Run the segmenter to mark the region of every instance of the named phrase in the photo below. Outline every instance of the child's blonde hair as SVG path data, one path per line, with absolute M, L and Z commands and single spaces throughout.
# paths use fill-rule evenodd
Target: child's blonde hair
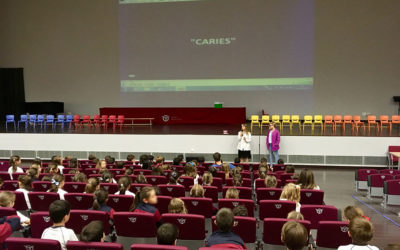
M 373 236 L 374 230 L 372 223 L 370 222 L 366 219 L 362 217 L 355 217 L 350 221 L 349 226 L 349 230 L 351 238 L 352 238 L 353 244 L 358 245 L 367 245 L 370 240 L 371 240 Z
M 211 185 L 213 181 L 213 177 L 211 173 L 207 172 L 205 173 L 204 174 L 202 179 L 203 181 L 203 185 L 209 186 Z
M 293 201 L 297 203 L 300 201 L 300 186 L 292 183 L 288 183 L 283 189 L 281 194 L 280 199 L 285 199 L 289 201 Z
M 228 199 L 239 199 L 239 193 L 238 189 L 234 188 L 230 188 L 226 191 L 225 198 Z
M 223 171 L 225 175 L 225 179 L 228 179 L 230 175 L 230 171 L 231 173 L 229 163 L 223 163 L 221 167 L 221 171 Z
M 190 191 L 190 197 L 204 197 L 204 190 L 202 186 L 198 184 L 195 184 Z
M 288 214 L 287 219 L 300 220 L 304 220 L 304 216 L 301 213 L 294 210 L 289 213 Z
M 346 208 L 345 206 L 343 213 L 344 211 L 344 219 L 351 221 L 353 218 L 361 216 L 364 216 L 364 212 L 363 211 L 360 207 L 354 206 L 347 206 Z
M 1 192 L 0 193 L 0 206 L 3 207 L 8 207 L 11 203 L 15 202 L 15 200 L 16 198 L 14 193 L 7 191 L 3 191 Z
M 168 206 L 168 213 L 172 213 L 187 214 L 187 210 L 185 205 L 183 201 L 179 198 L 172 198 Z
M 267 175 L 265 178 L 265 186 L 268 188 L 275 188 L 277 185 L 277 180 L 275 176 L 271 175 Z

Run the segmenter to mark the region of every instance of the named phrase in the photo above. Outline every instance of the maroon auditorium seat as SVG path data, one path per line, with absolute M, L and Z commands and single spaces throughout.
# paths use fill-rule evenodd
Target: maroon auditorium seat
M 72 241 L 68 241 L 66 245 L 68 250 L 87 250 L 91 249 L 102 250 L 109 250 L 107 249 L 114 250 L 123 250 L 123 246 L 122 245 L 118 243 L 98 242 L 90 242 Z
M 173 185 L 165 184 L 161 184 L 157 186 L 160 190 L 161 195 L 164 195 L 174 197 L 184 197 L 185 195 L 185 187 L 181 185 Z
M 254 217 L 254 201 L 249 199 L 219 199 L 218 202 L 218 206 L 219 208 L 226 207 L 232 209 L 239 205 L 245 205 L 248 211 L 248 216 L 250 217 Z
M 188 197 L 181 197 L 182 201 L 183 200 L 188 211 L 188 213 L 193 214 L 202 215 L 206 218 L 211 218 L 211 217 L 213 213 L 213 208 L 212 199 L 210 198 L 189 197 Z
M 259 209 L 259 219 L 262 220 L 265 218 L 287 218 L 288 213 L 296 209 L 296 203 L 291 201 L 279 200 L 261 200 L 259 204 L 260 208 Z
M 263 242 L 264 244 L 273 245 L 283 245 L 281 238 L 281 234 L 282 228 L 285 223 L 289 221 L 289 219 L 283 218 L 265 218 L 263 221 Z M 306 220 L 298 220 L 298 222 L 304 225 L 308 232 L 308 235 L 311 227 L 311 226 L 310 222 Z
M 305 220 L 309 220 L 311 223 L 311 228 L 314 229 L 318 229 L 318 223 L 321 221 L 337 221 L 342 219 L 340 218 L 339 217 L 339 213 L 337 208 L 333 206 L 329 205 L 302 205 L 300 209 L 300 211 L 303 215 Z
M 88 209 L 92 207 L 94 199 L 93 198 L 93 194 L 75 193 L 66 193 L 68 194 L 64 194 L 64 198 L 70 203 L 71 207 L 71 209 Z
M 337 249 L 339 246 L 351 244 L 352 240 L 348 234 L 349 226 L 348 222 L 342 221 L 320 221 L 318 225 L 317 235 L 317 239 L 316 243 L 317 247 L 328 248 L 333 248 Z
M 61 246 L 59 242 L 60 241 L 55 240 L 39 239 L 28 238 L 14 237 L 10 237 L 5 240 L 5 243 L 9 250 L 33 250 L 37 249 L 44 250 L 61 250 Z

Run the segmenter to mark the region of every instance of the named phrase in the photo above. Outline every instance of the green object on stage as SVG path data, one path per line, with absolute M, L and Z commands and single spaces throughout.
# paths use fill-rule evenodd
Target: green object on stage
M 221 103 L 214 103 L 214 108 L 222 108 L 223 104 Z

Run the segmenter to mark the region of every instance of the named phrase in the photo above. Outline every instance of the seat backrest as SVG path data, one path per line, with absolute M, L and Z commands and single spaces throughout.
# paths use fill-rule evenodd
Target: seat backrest
M 261 120 L 262 118 L 262 122 L 269 122 L 270 118 L 269 119 L 269 115 L 262 115 Z
M 296 203 L 291 201 L 279 200 L 262 200 L 258 203 L 260 204 L 259 215 L 259 219 L 262 220 L 265 218 L 287 218 L 288 213 L 296 209 Z
M 279 123 L 280 121 L 280 115 L 272 115 L 272 121 L 275 122 Z
M 302 189 L 301 188 L 300 197 L 301 195 L 300 204 L 307 204 L 320 205 L 324 204 L 324 191 L 320 190 Z
M 301 120 L 300 119 L 299 115 L 292 115 L 291 117 L 291 121 L 295 123 L 297 123 Z
M 286 123 L 290 123 L 290 115 L 282 115 L 282 122 Z
M 258 122 L 259 120 L 259 116 L 257 115 L 251 115 L 251 122 Z
M 152 175 L 148 175 L 147 177 L 146 175 L 147 182 L 152 185 L 155 186 L 159 185 L 160 184 L 164 184 L 168 183 L 168 181 L 166 177 L 164 176 L 158 176 Z
M 185 195 L 185 187 L 181 185 L 177 185 L 160 184 L 158 187 L 162 196 L 163 195 L 174 197 L 184 197 Z
M 304 122 L 307 123 L 312 123 L 313 117 L 310 115 L 305 115 L 304 118 Z
M 300 211 L 303 215 L 305 220 L 309 220 L 311 223 L 311 228 L 314 229 L 318 229 L 318 223 L 321 221 L 336 221 L 340 220 L 339 215 L 338 209 L 336 207 L 329 205 L 302 205 L 300 209 Z
M 235 224 L 232 230 L 235 234 L 239 235 L 242 240 L 246 243 L 254 243 L 257 239 L 257 222 L 256 218 L 237 216 L 235 216 Z M 212 231 L 214 232 L 218 230 L 217 224 L 213 223 L 212 224 Z M 217 216 L 213 216 L 211 221 L 215 221 L 216 217 Z
M 73 229 L 76 234 L 80 234 L 84 226 L 88 224 L 92 221 L 98 220 L 103 222 L 104 228 L 104 232 L 107 236 L 108 235 L 110 231 L 109 220 L 109 216 L 106 212 L 102 211 L 88 210 L 71 210 L 70 214 L 70 218 L 68 222 L 66 223 L 66 227 L 69 228 Z
M 4 218 L 2 217 L 7 216 L 16 215 L 17 213 L 16 209 L 7 207 L 0 207 L 0 218 Z
M 282 186 L 286 185 L 286 180 L 291 179 L 294 177 L 294 173 L 282 173 L 280 176 L 281 184 Z
M 104 122 L 102 123 L 107 122 L 108 119 L 108 115 L 101 115 L 101 122 Z
M 324 118 L 325 123 L 332 123 L 333 121 L 333 116 L 331 115 L 325 115 Z
M 125 116 L 123 115 L 118 115 L 117 120 L 118 123 L 123 123 L 125 119 Z
M 8 249 L 21 250 L 33 250 L 37 249 L 44 250 L 61 250 L 61 246 L 59 241 L 55 240 L 39 239 L 28 238 L 14 237 L 10 237 L 6 239 L 5 244 L 6 244 Z
M 118 184 L 116 183 L 100 183 L 100 188 L 103 188 L 108 191 L 109 194 L 114 194 L 119 191 Z
M 375 123 L 376 121 L 376 116 L 374 115 L 368 115 L 367 118 L 368 123 Z
M 314 123 L 322 123 L 323 117 L 322 115 L 314 115 Z
M 9 122 L 14 122 L 14 115 L 6 115 L 6 121 Z
M 90 121 L 90 115 L 83 115 L 82 119 L 84 121 L 82 122 L 86 122 Z
M 85 192 L 86 183 L 74 182 L 65 182 L 63 189 L 68 192 L 77 193 L 81 193 Z
M 107 249 L 114 250 L 123 250 L 123 245 L 119 244 L 119 243 L 99 242 L 90 242 L 72 241 L 68 241 L 66 245 L 68 250 L 89 250 L 93 249 L 100 250 L 109 250 Z
M 334 121 L 337 122 L 342 122 L 342 116 L 340 115 L 334 115 Z
M 374 169 L 358 169 L 356 172 L 356 181 L 367 181 L 368 179 L 368 175 L 374 174 L 378 174 L 379 172 L 378 170 Z
M 218 188 L 218 192 L 222 192 L 222 188 L 223 182 L 222 178 L 216 177 L 214 177 L 213 180 L 212 186 L 214 186 Z
M 384 194 L 393 195 L 400 195 L 400 180 L 396 179 L 397 180 L 389 180 L 384 182 Z
M 129 195 L 120 195 L 110 194 L 107 203 L 107 205 L 114 209 L 116 211 L 129 211 L 130 208 L 134 200 L 133 196 Z
M 29 121 L 34 122 L 36 121 L 37 116 L 35 115 L 29 115 Z
M 30 214 L 31 228 L 31 232 L 32 238 L 41 238 L 41 236 L 44 230 L 48 227 L 49 227 L 53 225 L 53 223 L 49 215 L 49 212 L 37 212 Z
M 263 241 L 265 244 L 278 245 L 283 245 L 281 238 L 281 234 L 282 228 L 285 223 L 289 221 L 289 219 L 283 218 L 265 218 L 263 221 Z M 310 222 L 306 220 L 298 220 L 296 221 L 304 225 L 308 232 L 309 235 L 309 233 L 311 226 Z
M 115 122 L 116 120 L 116 115 L 111 115 L 107 118 L 109 118 L 109 122 Z
M 137 237 L 144 238 L 155 237 L 157 229 L 154 220 L 153 215 L 149 213 L 125 212 L 116 212 L 113 217 L 116 234 L 119 236 L 130 237 Z
M 161 220 L 165 223 L 170 223 L 176 225 L 179 230 L 179 234 L 178 239 L 185 240 L 205 240 L 205 220 L 204 216 L 200 215 L 188 214 L 171 214 L 167 213 L 162 215 Z
M 204 197 L 207 198 L 211 198 L 213 203 L 217 203 L 218 201 L 218 188 L 214 186 L 203 186 L 204 192 Z
M 136 194 L 137 192 L 141 190 L 141 188 L 147 186 L 151 187 L 151 185 L 146 183 L 132 183 L 130 189 L 130 191 Z
M 18 181 L 16 180 L 7 180 L 5 181 L 4 181 L 2 186 L 1 189 L 3 190 L 14 191 L 19 188 Z
M 258 203 L 262 200 L 279 200 L 280 196 L 282 192 L 282 188 L 257 188 L 256 190 L 256 194 Z
M 65 117 L 64 115 L 57 115 L 57 121 L 62 122 L 64 121 Z
M 15 209 L 18 211 L 28 210 L 28 209 L 25 198 L 24 193 L 20 192 L 15 192 L 14 190 L 13 194 L 14 193 L 16 197 L 15 201 L 14 208 Z
M 379 119 L 381 123 L 384 122 L 385 123 L 389 122 L 389 116 L 387 115 L 380 115 L 380 118 Z
M 219 199 L 218 202 L 218 207 L 220 208 L 224 207 L 228 208 L 233 209 L 239 205 L 245 205 L 248 211 L 248 216 L 250 217 L 254 217 L 254 201 L 249 199 Z
M 384 182 L 388 180 L 393 180 L 393 176 L 390 174 L 372 174 L 368 176 L 368 186 L 371 187 L 382 187 L 384 186 Z
M 396 175 L 400 174 L 400 170 L 392 169 L 383 169 L 385 170 L 380 170 L 379 173 L 384 174 Z
M 73 121 L 73 115 L 67 115 L 66 118 L 67 119 L 64 121 L 69 122 Z
M 164 245 L 149 244 L 132 244 L 131 246 L 131 250 L 146 250 L 155 249 L 172 250 L 188 250 L 188 248 L 183 246 Z
M 46 118 L 46 122 L 54 122 L 54 115 L 47 115 Z
M 251 179 L 249 178 L 242 178 L 242 187 L 251 187 L 252 183 Z M 233 186 L 233 178 L 230 178 L 226 179 L 226 185 L 229 186 Z
M 134 175 L 138 175 L 141 174 L 146 175 L 146 179 L 147 177 L 147 175 L 151 175 L 152 171 L 153 170 L 141 169 L 134 169 Z
M 179 176 L 178 183 L 184 186 L 186 191 L 190 191 L 190 186 L 193 186 L 194 184 L 194 179 L 193 177 L 185 176 L 181 176 L 180 178 Z
M 204 216 L 206 218 L 211 218 L 213 212 L 213 208 L 212 199 L 210 198 L 190 197 L 181 197 L 181 198 L 184 202 L 189 214 L 195 214 Z
M 58 193 L 50 192 L 29 192 L 28 195 L 32 210 L 37 211 L 48 211 L 48 209 L 51 203 L 55 201 L 60 199 L 60 197 Z
M 73 117 L 73 121 L 76 122 L 80 122 L 80 118 L 81 120 L 80 115 L 74 115 Z
M 239 194 L 239 198 L 242 199 L 252 199 L 252 188 L 250 187 L 242 187 L 228 186 L 224 186 L 223 189 L 223 197 L 225 197 L 226 191 L 230 188 L 236 188 L 238 190 Z
M 360 123 L 361 121 L 361 116 L 357 115 L 354 115 L 353 117 L 353 121 L 356 123 Z
M 157 195 L 158 201 L 156 205 L 156 208 L 159 210 L 160 214 L 167 213 L 168 213 L 168 207 L 170 202 L 172 198 L 173 197 L 169 196 Z
M 392 120 L 391 118 L 392 122 L 393 123 L 400 123 L 400 115 L 392 115 Z
M 273 164 L 273 172 L 281 171 L 285 171 L 286 167 L 284 164 Z
M 352 116 L 350 115 L 344 115 L 343 119 L 344 121 L 344 123 L 351 123 L 352 121 Z
M 24 122 L 28 120 L 28 116 L 26 115 L 20 115 L 20 121 Z
M 352 240 L 348 234 L 349 226 L 348 222 L 342 221 L 320 221 L 318 225 L 317 238 L 317 247 L 332 248 L 338 249 L 336 248 L 340 247 L 338 246 L 351 244 Z
M 93 194 L 75 193 L 68 193 L 64 194 L 65 201 L 66 200 L 70 203 L 71 207 L 71 209 L 88 209 L 92 207 L 94 199 L 93 196 Z
M 10 174 L 7 172 L 0 172 L 0 178 L 4 179 L 3 180 L 3 181 L 6 180 L 10 180 Z

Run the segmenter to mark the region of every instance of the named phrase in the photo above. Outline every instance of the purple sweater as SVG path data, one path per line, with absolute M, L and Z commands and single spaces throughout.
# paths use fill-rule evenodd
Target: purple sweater
M 279 131 L 275 129 L 272 133 L 272 151 L 278 151 L 279 149 L 280 137 L 280 133 Z M 269 149 L 269 131 L 267 134 L 266 144 L 268 149 Z

